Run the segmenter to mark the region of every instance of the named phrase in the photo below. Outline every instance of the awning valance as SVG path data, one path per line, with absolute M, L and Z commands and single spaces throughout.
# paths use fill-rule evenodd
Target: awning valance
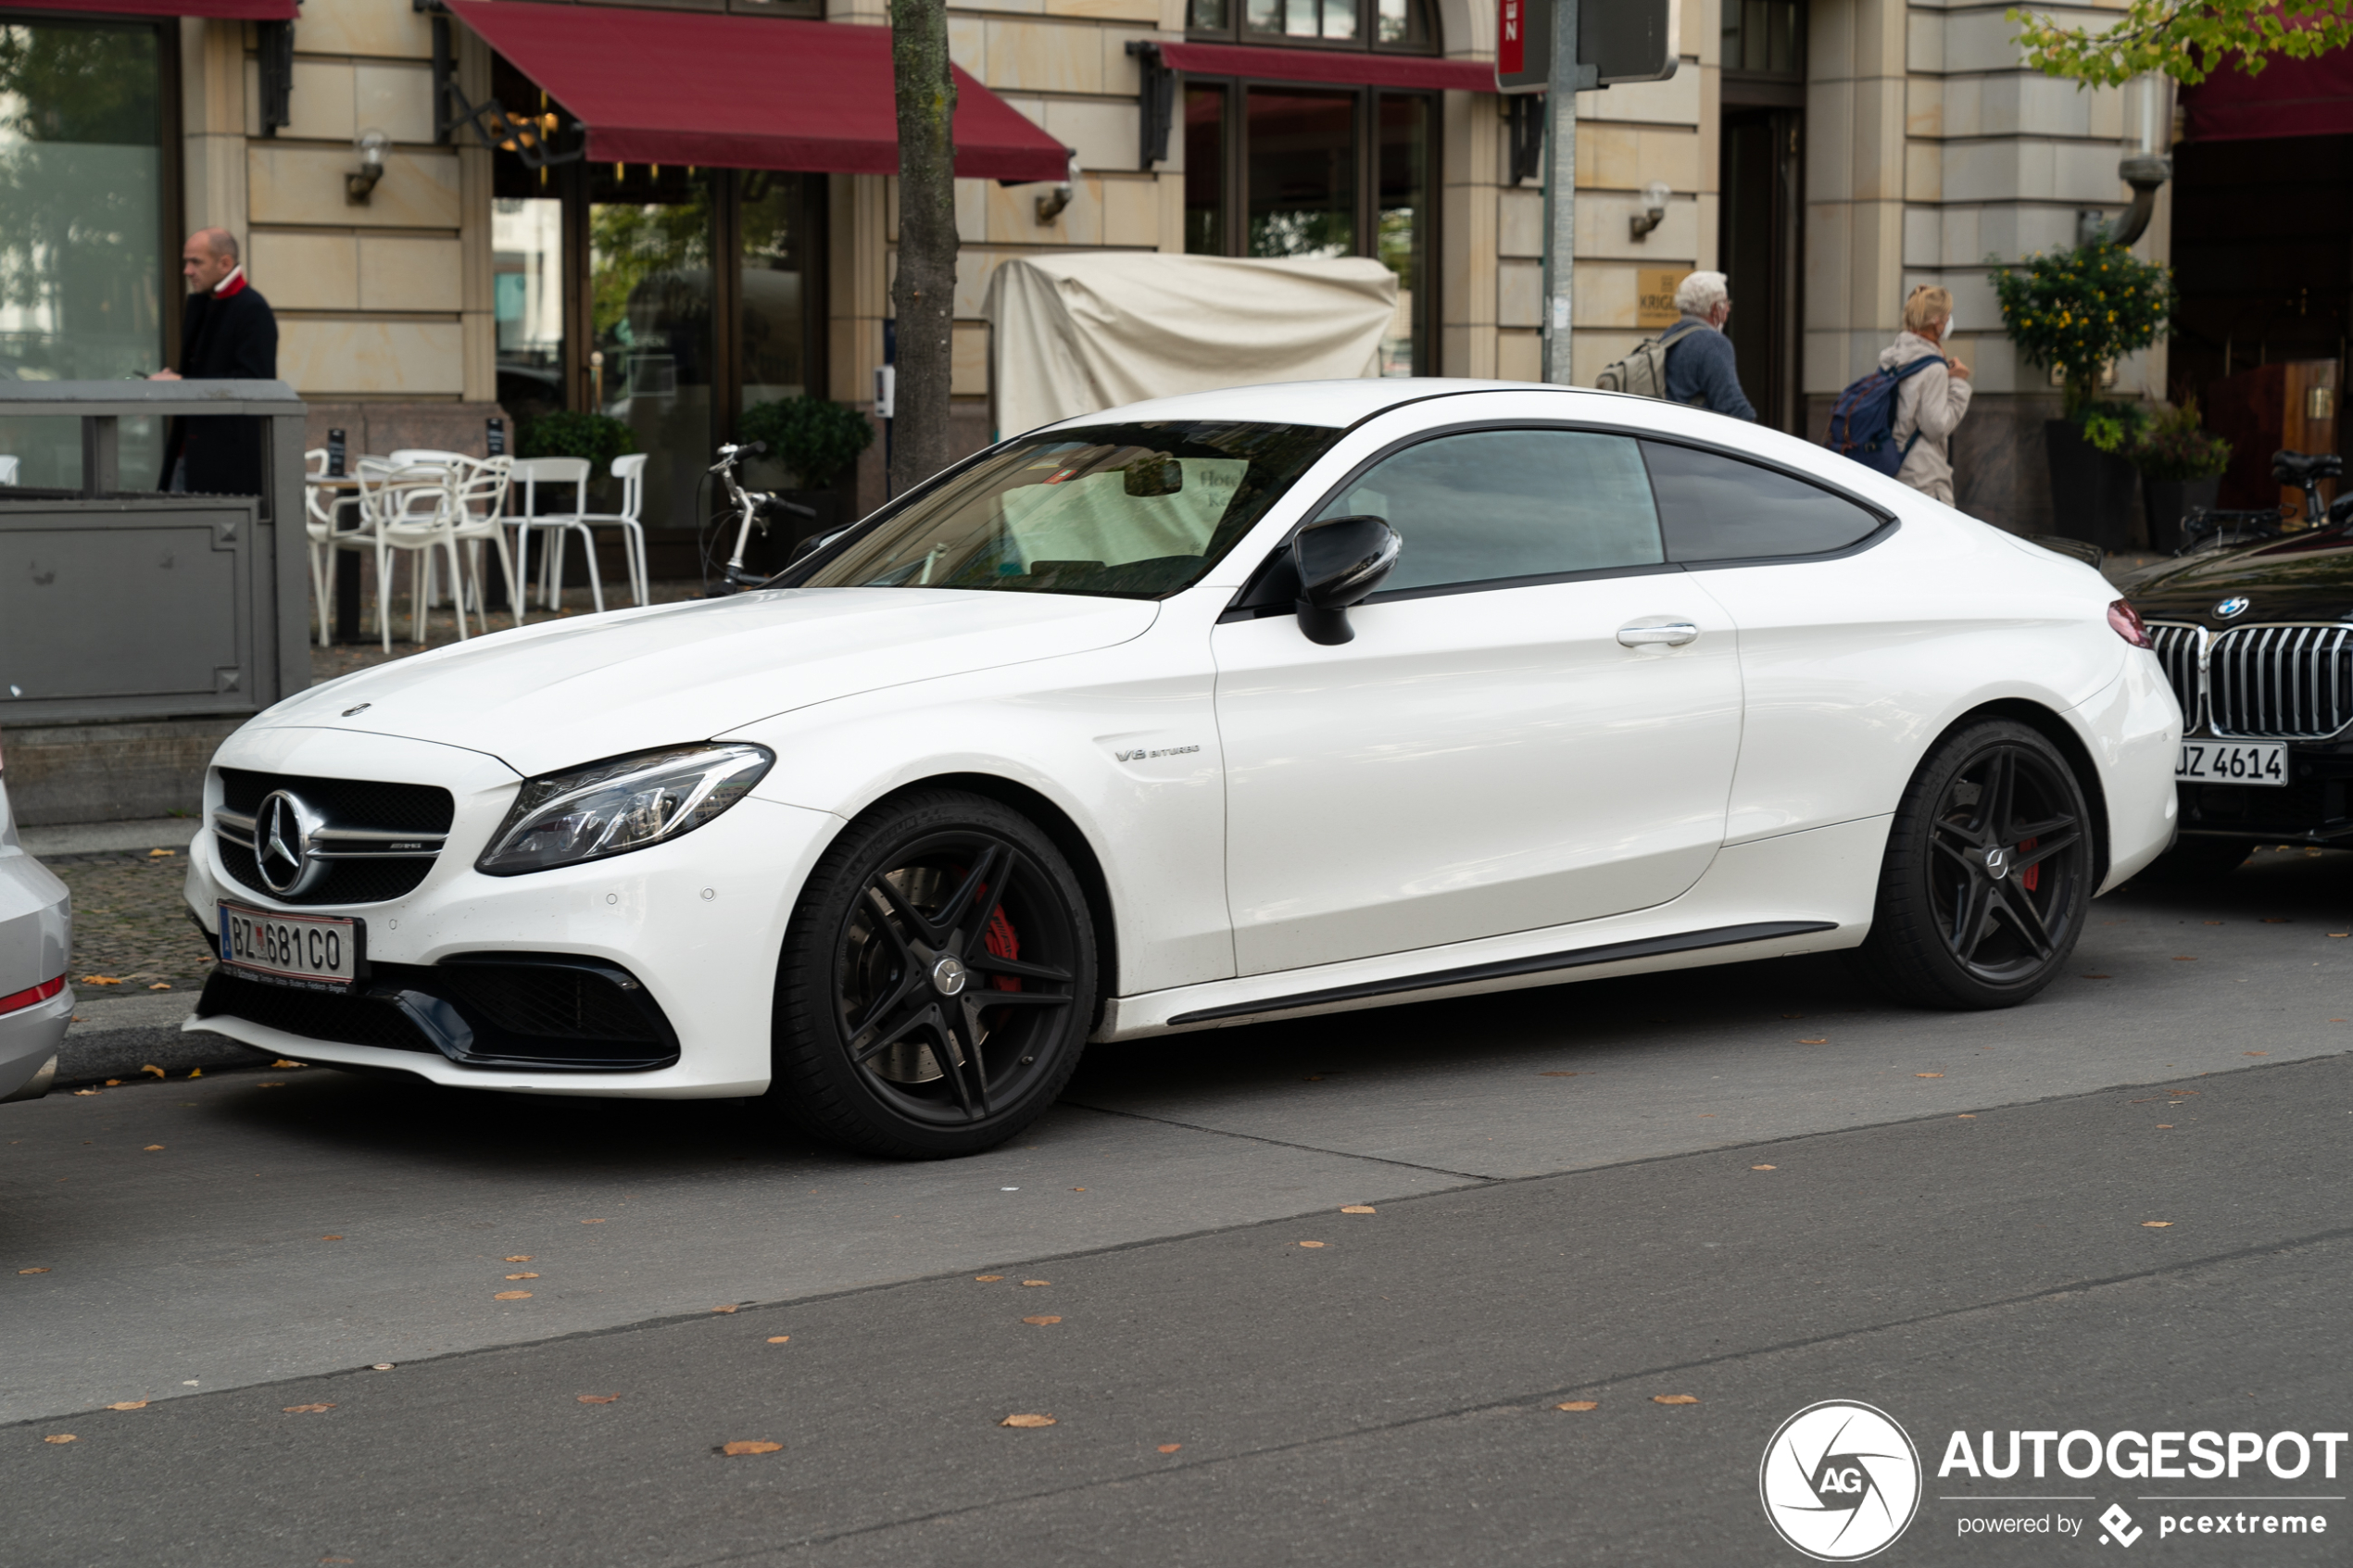
M 817 172 L 895 174 L 899 168 L 889 30 L 807 20 L 533 3 L 529 0 L 447 0 L 457 16 L 587 126 L 587 156 L 599 162 L 635 162 Z M 1067 149 L 959 68 L 955 69 L 957 175 L 1019 182 L 1066 179 Z
M 174 18 L 186 17 L 245 20 L 287 21 L 298 19 L 296 0 L 23 0 L 19 3 L 0 0 L 0 18 L 19 8 L 133 17 Z
M 2229 64 L 2216 70 L 2202 82 L 2182 89 L 2185 141 L 2204 141 L 2353 134 L 2353 48 L 2344 48 L 2307 59 L 2273 57 L 2253 77 Z
M 1171 41 L 1158 45 L 1162 61 L 1169 68 L 1189 73 L 1410 89 L 1497 92 L 1493 62 L 1360 51 L 1200 44 Z

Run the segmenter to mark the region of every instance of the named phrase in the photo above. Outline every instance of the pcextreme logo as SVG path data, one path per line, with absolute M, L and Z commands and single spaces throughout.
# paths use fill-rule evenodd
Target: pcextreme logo
M 1789 1546 L 1818 1562 L 1846 1562 L 1869 1558 L 1894 1543 L 1913 1521 L 1920 1499 L 1922 1466 L 1910 1438 L 1895 1421 L 1871 1405 L 1832 1399 L 1807 1407 L 1785 1421 L 1768 1444 L 1759 1470 L 1760 1497 L 1768 1521 Z

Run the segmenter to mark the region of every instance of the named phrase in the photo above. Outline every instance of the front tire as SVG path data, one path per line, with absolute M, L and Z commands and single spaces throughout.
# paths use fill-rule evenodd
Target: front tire
M 1971 724 L 1938 744 L 1908 784 L 1891 828 L 1870 935 L 1854 959 L 1863 976 L 1901 1001 L 1942 1009 L 1980 1010 L 2019 1005 L 2040 992 L 2065 966 L 2082 932 L 2094 874 L 2090 819 L 2082 790 L 2066 759 L 2038 732 L 2014 721 L 1995 720 Z
M 812 872 L 787 928 L 776 989 L 771 1101 L 804 1132 L 845 1149 L 891 1158 L 933 1160 L 978 1153 L 1013 1138 L 1053 1103 L 1076 1068 L 1092 1022 L 1096 983 L 1095 938 L 1084 890 L 1063 856 L 1035 825 L 1000 803 L 962 792 L 935 789 L 890 799 L 850 824 Z

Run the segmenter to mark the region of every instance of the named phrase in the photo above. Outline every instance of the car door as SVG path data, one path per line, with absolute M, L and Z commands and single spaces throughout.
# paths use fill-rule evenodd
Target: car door
M 1739 668 L 1730 618 L 1689 575 L 1667 562 L 1637 441 L 1623 435 L 1543 426 L 1435 433 L 1378 457 L 1337 490 L 1318 516 L 1381 515 L 1403 535 L 1402 557 L 1382 589 L 1351 612 L 1353 640 L 1329 647 L 1307 640 L 1292 617 L 1287 548 L 1277 553 L 1212 633 L 1227 795 L 1227 878 L 1239 972 L 1267 972 L 1585 920 L 1662 902 L 1692 885 L 1718 848 L 1740 733 Z

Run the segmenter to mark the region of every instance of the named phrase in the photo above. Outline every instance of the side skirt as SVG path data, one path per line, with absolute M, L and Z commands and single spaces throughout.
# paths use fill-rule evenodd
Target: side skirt
M 1834 930 L 1837 922 L 1819 921 L 1791 921 L 1725 926 L 1404 976 L 1186 1012 L 1168 1019 L 1169 1026 L 1178 1027 L 1453 986 L 1477 984 L 1552 972 L 1770 940 Z

